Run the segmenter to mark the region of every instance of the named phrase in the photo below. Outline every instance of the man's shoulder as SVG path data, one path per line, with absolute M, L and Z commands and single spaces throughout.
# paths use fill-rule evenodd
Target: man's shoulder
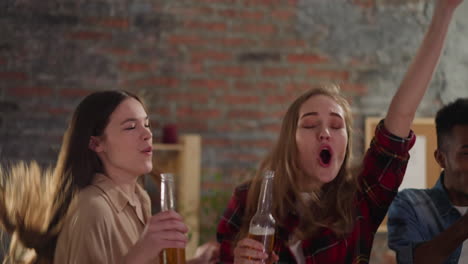
M 427 189 L 406 188 L 408 189 L 404 189 L 398 192 L 397 197 L 411 197 L 425 195 L 429 195 L 431 189 L 425 188 Z
M 406 203 L 410 204 L 414 206 L 424 206 L 424 204 L 428 204 L 434 202 L 432 201 L 437 199 L 437 196 L 435 194 L 433 189 L 419 189 L 410 188 L 399 191 L 396 197 L 395 198 L 395 202 L 400 203 Z

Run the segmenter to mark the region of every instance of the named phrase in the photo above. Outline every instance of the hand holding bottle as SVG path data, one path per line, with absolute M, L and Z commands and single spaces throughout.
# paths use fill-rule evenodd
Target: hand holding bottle
M 272 251 L 270 256 L 266 253 L 263 244 L 253 239 L 249 238 L 244 238 L 238 242 L 234 251 L 234 264 L 243 264 L 250 263 L 248 264 L 274 263 L 279 260 L 278 256 Z
M 151 217 L 146 226 L 140 238 L 134 246 L 129 251 L 125 259 L 124 263 L 147 263 L 152 260 L 156 259 L 163 249 L 168 248 L 186 248 L 187 238 L 186 234 L 188 230 L 187 226 L 183 223 L 182 218 L 179 214 L 171 210 L 169 211 L 161 212 Z

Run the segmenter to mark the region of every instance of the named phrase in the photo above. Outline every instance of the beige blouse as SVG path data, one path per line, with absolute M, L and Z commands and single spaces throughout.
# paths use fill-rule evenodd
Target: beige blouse
M 67 218 L 64 226 L 59 236 L 55 252 L 54 263 L 59 264 L 106 263 L 113 264 L 120 263 L 128 251 L 137 241 L 151 215 L 150 210 L 150 197 L 138 183 L 136 189 L 136 196 L 139 201 L 133 201 L 109 178 L 102 174 L 96 174 L 92 184 L 84 189 L 77 195 L 73 209 Z

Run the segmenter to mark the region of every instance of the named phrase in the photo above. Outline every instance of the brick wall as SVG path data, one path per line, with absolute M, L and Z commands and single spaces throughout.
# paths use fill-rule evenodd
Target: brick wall
M 127 89 L 144 96 L 147 100 L 155 137 L 159 138 L 162 125 L 177 122 L 180 133 L 200 133 L 203 138 L 203 196 L 209 199 L 216 187 L 231 190 L 232 186 L 248 175 L 271 147 L 277 135 L 283 113 L 293 98 L 302 91 L 316 83 L 331 81 L 340 83 L 355 112 L 355 153 L 360 157 L 363 147 L 363 121 L 365 116 L 382 115 L 422 37 L 430 18 L 432 5 L 424 0 L 403 1 L 387 0 L 336 0 L 332 1 L 308 0 L 144 0 L 137 1 L 110 0 L 15 1 L 4 0 L 0 4 L 0 162 L 37 159 L 44 165 L 55 161 L 63 132 L 74 108 L 82 97 L 93 91 L 104 89 Z M 462 49 L 468 42 L 468 38 L 461 29 L 468 24 L 467 19 L 460 16 L 452 26 L 446 51 L 432 86 L 420 109 L 419 116 L 432 116 L 440 105 L 458 96 L 468 96 L 466 69 L 468 54 Z

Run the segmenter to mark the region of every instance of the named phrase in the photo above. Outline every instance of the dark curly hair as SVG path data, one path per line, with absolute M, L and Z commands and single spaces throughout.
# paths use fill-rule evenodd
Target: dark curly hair
M 460 98 L 441 108 L 437 113 L 435 123 L 436 121 L 437 142 L 437 146 L 439 149 L 443 149 L 451 135 L 453 128 L 457 125 L 468 125 L 468 98 Z

